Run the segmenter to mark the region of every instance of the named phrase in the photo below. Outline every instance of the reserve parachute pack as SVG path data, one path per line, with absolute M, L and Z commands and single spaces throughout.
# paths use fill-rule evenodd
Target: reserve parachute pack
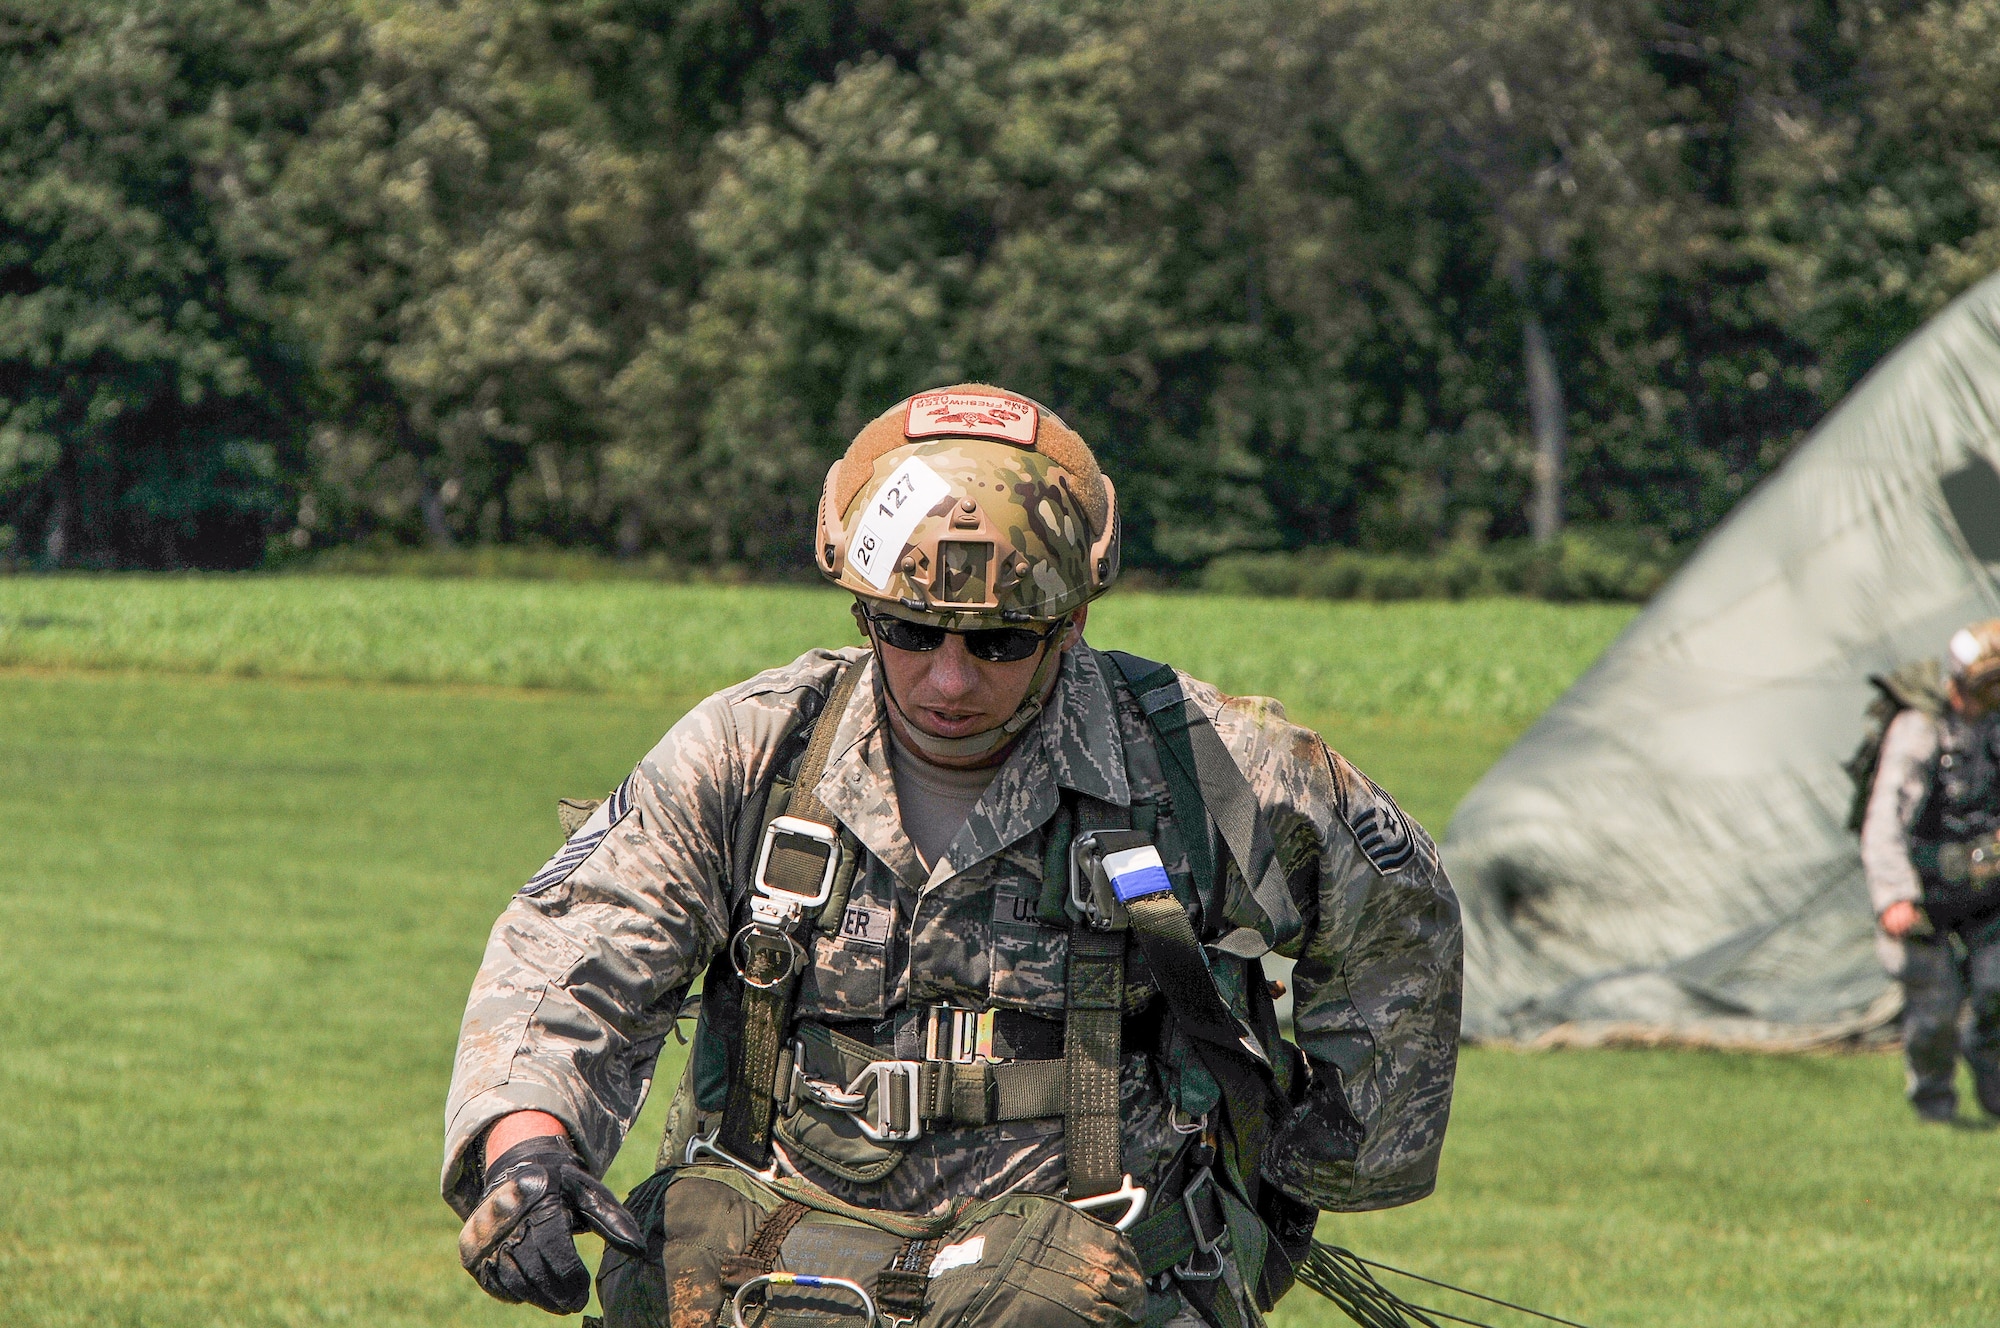
M 1948 704 L 1947 680 L 1940 663 L 1932 658 L 1909 662 L 1888 675 L 1874 675 L 1868 680 L 1878 691 L 1866 710 L 1864 735 L 1852 756 L 1842 766 L 1855 785 L 1846 826 L 1857 835 L 1863 827 L 1867 806 L 1880 763 L 1881 752 L 1888 728 L 1902 711 L 1916 709 L 1935 718 L 1944 714 Z

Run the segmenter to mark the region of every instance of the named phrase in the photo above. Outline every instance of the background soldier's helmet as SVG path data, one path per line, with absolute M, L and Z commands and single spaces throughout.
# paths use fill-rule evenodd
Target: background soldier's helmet
M 1962 696 L 1983 710 L 2000 709 L 2000 618 L 1970 625 L 1955 634 L 1949 644 L 1951 674 Z
M 859 596 L 899 607 L 903 615 L 951 628 L 1025 621 L 1055 621 L 1108 589 L 1119 569 L 1119 524 L 1114 490 L 1081 438 L 1051 412 L 1026 398 L 987 385 L 965 384 L 914 395 L 865 426 L 827 476 L 819 508 L 817 558 L 822 574 Z

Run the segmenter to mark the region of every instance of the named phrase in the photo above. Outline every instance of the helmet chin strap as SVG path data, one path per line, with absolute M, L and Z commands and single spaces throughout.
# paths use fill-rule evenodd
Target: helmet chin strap
M 897 736 L 908 740 L 922 755 L 950 759 L 959 759 L 990 754 L 1013 739 L 1042 713 L 1044 693 L 1062 654 L 1052 639 L 1044 648 L 1043 658 L 1031 678 L 1024 701 L 1009 718 L 993 728 L 961 738 L 941 738 L 924 732 L 906 712 L 887 683 L 880 656 L 880 646 L 871 628 L 869 637 L 876 656 L 878 684 L 896 713 L 903 721 L 903 732 Z

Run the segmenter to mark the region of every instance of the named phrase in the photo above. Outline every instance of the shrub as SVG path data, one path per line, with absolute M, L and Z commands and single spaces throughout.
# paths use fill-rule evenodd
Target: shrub
M 531 545 L 479 545 L 427 548 L 364 544 L 337 547 L 299 557 L 267 559 L 267 570 L 312 574 L 409 577 L 424 579 L 458 578 L 561 581 L 650 580 L 676 582 L 688 579 L 687 570 L 659 555 L 622 561 L 590 551 Z
M 1543 547 L 1521 539 L 1487 546 L 1453 545 L 1431 555 L 1365 552 L 1346 548 L 1321 548 L 1284 552 L 1227 555 L 1210 563 L 1198 579 L 1202 590 L 1275 597 L 1376 600 L 1453 599 L 1510 594 L 1557 601 L 1643 601 L 1661 587 L 1681 557 L 1673 547 L 1644 532 L 1578 529 Z

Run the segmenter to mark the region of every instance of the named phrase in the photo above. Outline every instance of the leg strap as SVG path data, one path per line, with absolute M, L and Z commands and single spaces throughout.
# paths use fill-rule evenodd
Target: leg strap
M 943 1242 L 935 1238 L 913 1238 L 906 1243 L 877 1278 L 875 1297 L 877 1305 L 885 1317 L 903 1320 L 915 1319 L 922 1311 L 928 1288 L 930 1268 Z
M 748 1281 L 772 1272 L 786 1237 L 809 1210 L 806 1206 L 788 1199 L 771 1211 L 760 1224 L 744 1251 L 723 1260 L 720 1269 L 724 1292 L 732 1295 Z

